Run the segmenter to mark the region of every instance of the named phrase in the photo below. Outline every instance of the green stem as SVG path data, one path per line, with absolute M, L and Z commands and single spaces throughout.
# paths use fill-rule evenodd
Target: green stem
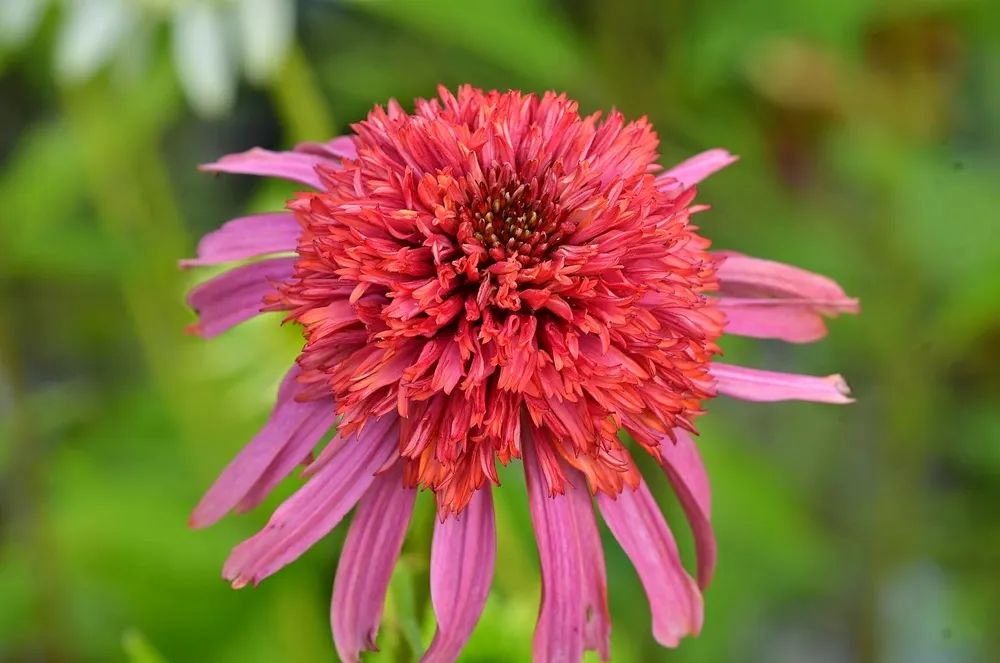
M 327 140 L 335 135 L 335 125 L 333 117 L 318 81 L 318 77 L 311 67 L 306 54 L 297 44 L 290 52 L 282 69 L 273 79 L 269 87 L 269 91 L 281 124 L 287 132 L 287 138 L 293 143 L 305 141 Z
M 215 420 L 198 412 L 198 400 L 191 392 L 191 382 L 178 367 L 195 363 L 184 358 L 193 349 L 183 331 L 188 321 L 178 287 L 177 260 L 188 253 L 190 241 L 173 193 L 167 169 L 161 156 L 160 137 L 175 113 L 161 111 L 157 121 L 121 110 L 137 104 L 139 96 L 156 94 L 141 86 L 126 93 L 100 81 L 63 93 L 63 109 L 85 166 L 83 174 L 107 241 L 117 249 L 119 288 L 151 379 L 179 428 L 182 439 L 192 445 L 188 452 L 195 455 L 197 441 L 211 434 L 205 427 Z M 158 84 L 148 80 L 145 84 L 153 87 Z
M 872 354 L 881 363 L 873 371 L 882 378 L 874 393 L 884 395 L 881 422 L 874 441 L 875 484 L 872 489 L 872 506 L 865 530 L 870 547 L 864 587 L 858 607 L 860 652 L 859 661 L 874 663 L 884 658 L 885 646 L 882 633 L 882 594 L 896 573 L 909 562 L 919 534 L 923 472 L 929 447 L 928 433 L 935 411 L 935 381 L 928 364 L 899 349 L 899 340 L 907 338 L 912 330 L 920 327 L 920 293 L 913 288 L 873 291 L 866 308 L 870 326 L 881 331 L 873 340 Z M 916 278 L 917 266 L 908 263 L 896 248 L 899 244 L 893 219 L 899 218 L 890 193 L 876 220 L 871 222 L 872 242 L 858 243 L 871 251 L 870 264 L 878 264 L 881 273 L 875 277 L 880 283 L 904 283 Z

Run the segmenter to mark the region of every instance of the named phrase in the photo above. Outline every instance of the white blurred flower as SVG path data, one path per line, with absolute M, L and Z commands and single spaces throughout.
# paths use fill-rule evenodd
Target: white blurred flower
M 47 4 L 48 0 L 4 0 L 4 7 L 0 15 L 0 47 L 19 47 L 30 38 L 39 24 Z
M 84 82 L 106 67 L 114 66 L 123 71 L 141 73 L 159 26 L 169 26 L 173 61 L 183 92 L 194 110 L 202 116 L 213 117 L 226 112 L 232 105 L 241 73 L 256 86 L 267 83 L 278 71 L 294 39 L 295 17 L 295 0 L 57 0 L 59 19 L 54 46 L 53 73 L 59 82 L 70 85 Z M 0 49 L 11 50 L 24 46 L 34 34 L 50 0 L 2 0 L 4 9 L 0 13 Z

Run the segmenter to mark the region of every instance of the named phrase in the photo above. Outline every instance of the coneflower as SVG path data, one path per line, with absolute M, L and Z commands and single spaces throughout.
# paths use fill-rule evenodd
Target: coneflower
M 433 490 L 440 515 L 430 553 L 431 599 L 439 627 L 423 661 L 455 661 L 481 615 L 495 568 L 496 544 L 492 497 L 499 463 L 523 462 L 542 571 L 542 602 L 533 644 L 537 662 L 578 662 L 589 648 L 609 658 L 610 632 L 605 567 L 593 504 L 634 564 L 649 598 L 655 640 L 668 647 L 702 628 L 702 594 L 716 565 L 707 475 L 691 436 L 704 401 L 719 394 L 755 401 L 792 400 L 849 403 L 845 381 L 741 368 L 714 361 L 722 332 L 794 342 L 815 341 L 827 332 L 821 317 L 857 311 L 857 303 L 829 279 L 793 267 L 732 253 L 712 253 L 688 217 L 706 207 L 693 205 L 696 183 L 736 160 L 724 150 L 711 150 L 659 174 L 656 136 L 648 121 L 626 122 L 620 114 L 579 116 L 576 103 L 561 95 L 485 92 L 468 86 L 430 101 L 418 100 L 411 115 L 393 101 L 353 127 L 353 135 L 280 152 L 255 149 L 204 166 L 204 170 L 285 178 L 311 187 L 288 203 L 288 211 L 235 219 L 204 238 L 190 267 L 271 256 L 235 267 L 192 290 L 188 301 L 201 317 L 194 330 L 209 338 L 263 311 L 282 311 L 302 328 L 306 343 L 279 390 L 276 407 L 262 432 L 231 462 L 194 511 L 192 526 L 208 526 L 233 509 L 250 510 L 301 463 L 308 481 L 278 508 L 263 531 L 234 548 L 223 573 L 236 587 L 259 582 L 302 554 L 355 510 L 334 584 L 331 623 L 337 650 L 345 662 L 374 647 L 387 587 L 409 524 L 417 488 Z M 697 549 L 697 582 L 684 569 L 669 528 L 631 456 L 648 452 L 661 464 L 691 524 Z M 336 435 L 313 459 L 312 450 L 335 425 Z

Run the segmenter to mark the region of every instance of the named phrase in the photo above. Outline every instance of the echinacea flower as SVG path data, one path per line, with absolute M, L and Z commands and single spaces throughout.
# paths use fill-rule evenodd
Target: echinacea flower
M 374 649 L 389 579 L 402 546 L 418 487 L 433 491 L 439 512 L 430 553 L 431 598 L 438 629 L 422 661 L 455 661 L 483 611 L 497 559 L 492 490 L 498 484 L 497 463 L 523 462 L 541 567 L 542 599 L 533 645 L 535 662 L 578 662 L 587 649 L 609 658 L 610 622 L 604 561 L 593 504 L 635 566 L 650 603 L 654 639 L 668 647 L 702 628 L 702 591 L 711 579 L 716 559 L 707 475 L 691 436 L 704 401 L 719 394 L 755 401 L 802 400 L 846 404 L 849 391 L 840 376 L 810 377 L 743 368 L 714 361 L 722 332 L 805 343 L 826 334 L 822 318 L 858 308 L 831 280 L 796 268 L 735 253 L 713 253 L 690 221 L 697 182 L 736 160 L 724 150 L 710 150 L 658 175 L 656 134 L 645 119 L 629 123 L 618 113 L 582 117 L 566 96 L 489 92 L 463 86 L 456 96 L 444 89 L 409 115 L 394 100 L 352 127 L 355 134 L 282 152 L 253 149 L 204 166 L 207 171 L 279 177 L 309 185 L 282 212 L 237 218 L 204 238 L 190 267 L 255 259 L 195 287 L 188 300 L 201 319 L 193 329 L 209 338 L 263 311 L 282 311 L 302 328 L 306 343 L 280 389 L 272 416 L 258 436 L 232 461 L 196 508 L 190 523 L 203 528 L 233 510 L 250 510 L 301 463 L 307 481 L 276 510 L 266 528 L 234 549 L 223 571 L 235 587 L 259 582 L 303 554 L 356 507 L 334 581 L 331 623 L 337 651 L 344 661 L 358 661 L 360 651 Z M 697 582 L 683 568 L 673 536 L 633 460 L 632 453 L 649 453 L 660 463 L 690 521 L 697 549 Z M 313 458 L 313 449 L 335 424 L 336 436 Z

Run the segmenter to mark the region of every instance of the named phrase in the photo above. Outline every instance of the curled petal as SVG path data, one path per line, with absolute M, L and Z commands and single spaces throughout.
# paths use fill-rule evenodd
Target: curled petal
M 320 165 L 336 168 L 341 168 L 339 162 L 325 156 L 301 152 L 276 152 L 259 148 L 253 148 L 245 152 L 227 155 L 215 162 L 199 166 L 200 170 L 210 172 L 242 174 L 281 178 L 302 183 L 317 189 L 321 188 L 321 181 L 315 169 Z
M 336 460 L 325 465 L 302 487 L 280 506 L 262 531 L 235 547 L 225 565 L 223 575 L 238 588 L 250 583 L 256 584 L 297 558 L 335 527 L 368 489 L 377 471 L 385 465 L 395 451 L 398 443 L 398 417 L 390 415 L 381 418 L 358 437 L 345 440 L 339 449 Z
M 295 251 L 302 228 L 293 215 L 287 212 L 255 215 L 233 219 L 217 230 L 205 235 L 199 243 L 197 250 L 197 258 L 181 261 L 180 267 L 214 265 L 242 260 L 268 254 Z
M 859 310 L 858 300 L 847 296 L 843 289 L 829 278 L 804 270 L 777 262 L 754 258 L 731 252 L 720 252 L 713 255 L 718 261 L 717 275 L 719 279 L 721 296 L 716 302 L 727 318 L 726 332 L 756 338 L 775 338 L 795 343 L 816 341 L 826 335 L 826 327 L 822 317 L 835 317 L 843 313 L 856 314 Z
M 747 298 L 775 298 L 787 300 L 791 304 L 811 304 L 817 312 L 829 316 L 835 316 L 841 313 L 857 313 L 859 309 L 858 300 L 847 296 L 841 287 L 833 280 L 821 275 L 778 262 L 755 258 L 732 252 L 717 252 L 712 255 L 718 261 L 717 274 L 720 284 L 720 295 L 724 297 Z M 757 305 L 762 305 L 766 302 L 752 302 Z
M 190 527 L 201 528 L 213 524 L 239 504 L 241 510 L 252 508 L 298 465 L 332 426 L 336 420 L 335 406 L 331 398 L 300 403 L 294 399 L 300 388 L 296 380 L 300 372 L 297 364 L 288 372 L 280 388 L 275 406 L 268 421 L 260 432 L 227 466 L 196 507 L 189 521 Z
M 377 651 L 376 638 L 381 620 L 385 598 L 393 569 L 399 556 L 412 513 L 416 491 L 403 486 L 403 464 L 397 461 L 390 470 L 378 475 L 359 503 L 343 547 L 335 578 L 331 608 L 331 625 L 338 654 L 344 663 L 360 663 L 360 651 Z
M 760 402 L 795 400 L 840 404 L 851 403 L 850 390 L 845 380 L 839 374 L 820 377 L 767 371 L 713 362 L 710 366 L 710 373 L 717 382 L 717 389 L 719 393 L 744 400 Z
M 685 635 L 698 635 L 703 621 L 703 601 L 698 587 L 682 566 L 675 540 L 659 508 L 645 483 L 641 482 L 636 490 L 625 489 L 616 499 L 604 493 L 597 493 L 597 504 L 607 525 L 635 567 L 649 600 L 652 616 L 654 637 L 662 646 L 675 647 Z
M 702 590 L 707 588 L 714 572 L 716 560 L 716 541 L 710 521 L 711 503 L 711 496 L 708 476 L 696 444 L 688 432 L 678 428 L 673 431 L 676 443 L 667 438 L 663 440 L 659 448 L 662 465 L 672 485 L 692 529 L 697 555 L 697 571 L 698 583 Z
M 656 177 L 657 186 L 662 190 L 672 189 L 679 184 L 683 189 L 687 189 L 699 183 L 710 175 L 737 161 L 739 157 L 731 154 L 723 149 L 710 149 L 686 160 Z
M 542 579 L 542 599 L 533 644 L 533 658 L 536 663 L 578 663 L 587 649 L 597 651 L 602 661 L 610 658 L 610 619 L 607 601 L 607 586 L 603 551 L 591 500 L 584 477 L 579 471 L 563 467 L 566 476 L 575 482 L 575 488 L 569 485 L 563 495 L 550 496 L 546 479 L 536 451 L 536 443 L 530 427 L 526 427 L 524 460 L 531 515 L 539 551 Z
M 199 315 L 199 322 L 191 327 L 191 331 L 207 338 L 216 336 L 260 313 L 265 296 L 276 291 L 271 282 L 291 279 L 294 271 L 295 258 L 274 258 L 236 267 L 213 278 L 193 288 L 187 298 L 187 303 Z
M 491 488 L 487 486 L 475 492 L 461 514 L 448 516 L 436 522 L 431 551 L 431 599 L 438 626 L 430 647 L 421 659 L 421 663 L 453 663 L 468 640 L 483 611 L 493 577 L 496 557 L 496 532 Z

